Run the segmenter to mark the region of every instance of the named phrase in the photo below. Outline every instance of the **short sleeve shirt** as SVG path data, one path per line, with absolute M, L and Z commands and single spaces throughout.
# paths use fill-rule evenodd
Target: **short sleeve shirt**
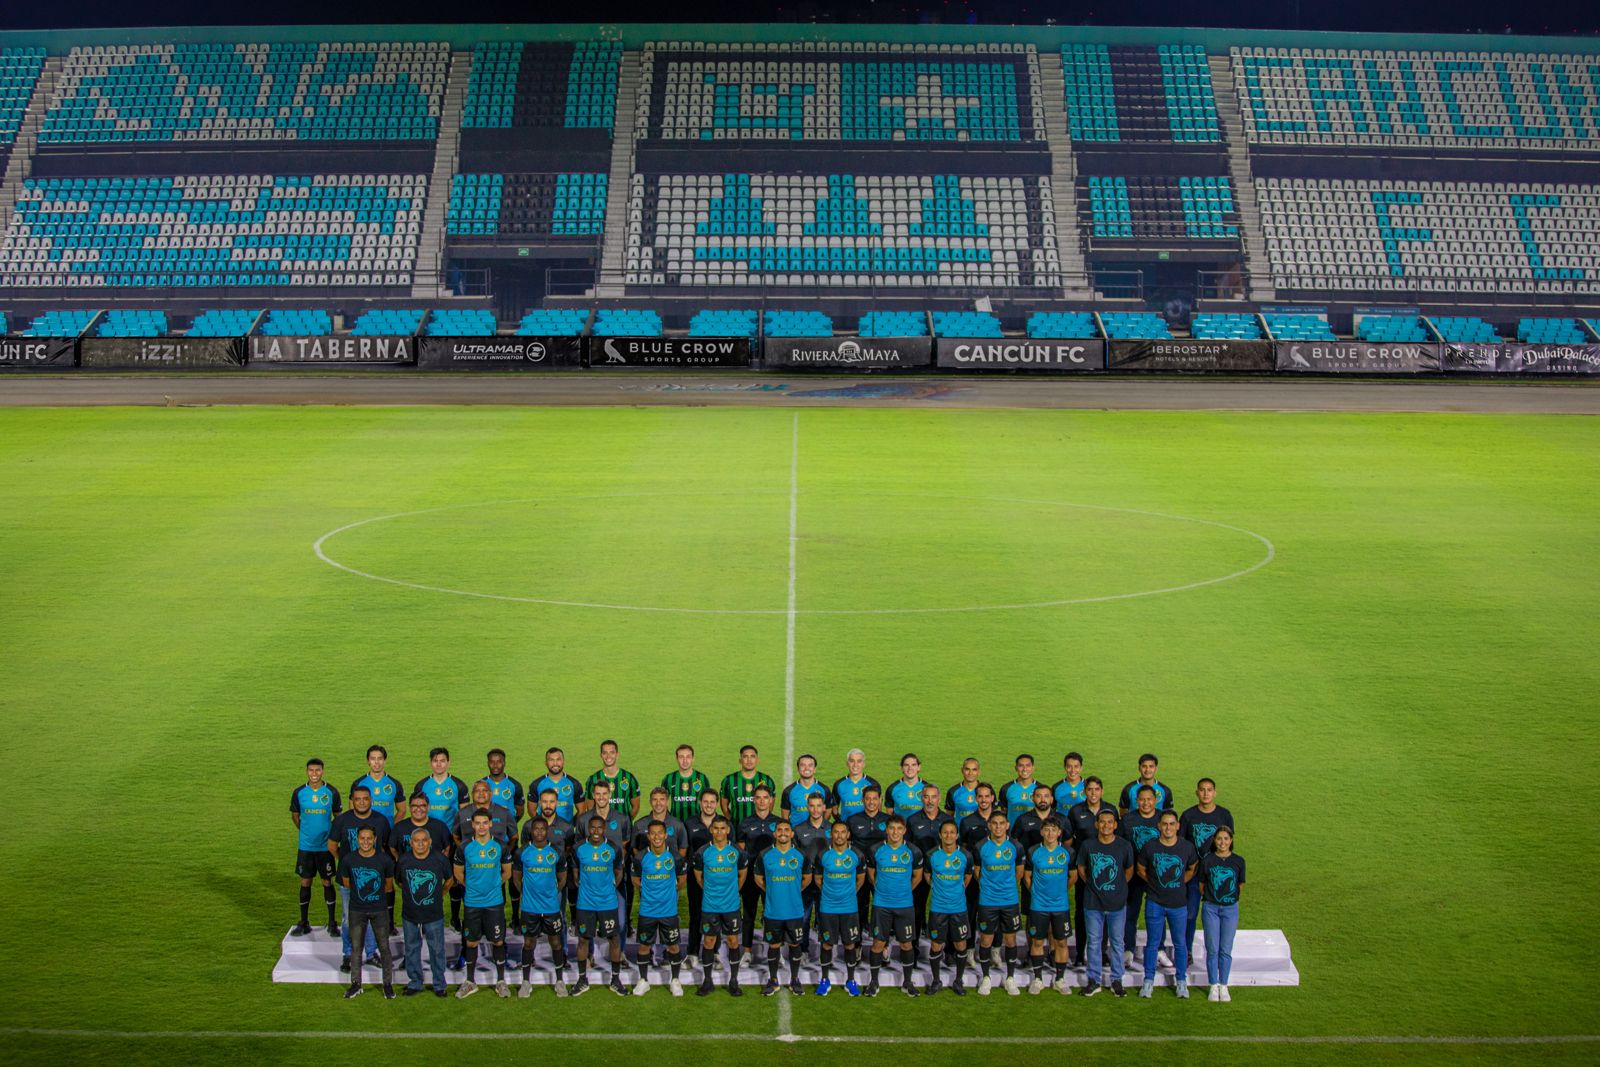
M 714 844 L 708 844 L 694 854 L 692 866 L 699 873 L 703 888 L 702 911 L 709 913 L 740 912 L 739 872 L 748 868 L 750 857 L 731 842 L 719 850 Z
M 401 856 L 395 865 L 395 880 L 401 895 L 402 918 L 410 922 L 420 924 L 443 921 L 443 887 L 452 875 L 450 861 L 442 852 L 432 851 L 420 860 L 408 851 Z
M 979 907 L 1001 907 L 1017 905 L 1019 901 L 1016 872 L 1021 859 L 1021 850 L 1010 838 L 997 845 L 992 839 L 985 839 L 978 849 L 979 885 Z
M 812 874 L 820 876 L 822 888 L 819 909 L 823 914 L 854 914 L 858 911 L 857 876 L 863 869 L 862 855 L 851 846 L 839 851 L 830 846 L 815 857 L 812 863 Z
M 1211 851 L 1201 858 L 1196 878 L 1200 879 L 1205 899 L 1215 904 L 1226 906 L 1238 904 L 1241 888 L 1245 881 L 1245 860 L 1237 854 L 1231 854 L 1225 859 Z
M 1129 885 L 1125 872 L 1134 865 L 1134 856 L 1131 844 L 1124 837 L 1114 836 L 1109 843 L 1100 842 L 1098 836 L 1086 842 L 1079 848 L 1077 858 L 1081 875 L 1084 879 L 1084 908 L 1100 911 L 1117 911 L 1127 906 Z
M 339 876 L 341 883 L 348 878 L 350 885 L 349 905 L 351 910 L 367 913 L 387 911 L 389 905 L 384 890 L 384 881 L 394 875 L 394 860 L 385 852 L 379 850 L 369 857 L 361 856 L 358 852 L 345 854 L 340 863 Z
M 1180 837 L 1171 845 L 1166 845 L 1158 840 L 1147 844 L 1139 854 L 1138 861 L 1146 870 L 1146 885 L 1149 896 L 1160 906 L 1168 908 L 1181 908 L 1187 904 L 1187 889 L 1184 877 L 1185 871 L 1198 862 L 1198 854 L 1192 844 Z
M 949 852 L 940 847 L 925 854 L 924 869 L 930 881 L 929 909 L 932 914 L 964 914 L 967 909 L 965 881 L 971 862 L 968 852 L 958 846 Z

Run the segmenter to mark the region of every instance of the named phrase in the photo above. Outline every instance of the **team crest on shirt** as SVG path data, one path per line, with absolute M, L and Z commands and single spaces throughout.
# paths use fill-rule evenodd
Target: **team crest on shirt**
M 1231 868 L 1219 865 L 1211 868 L 1210 877 L 1213 898 L 1219 903 L 1231 903 L 1237 892 L 1237 885 L 1236 874 Z
M 434 903 L 438 887 L 438 876 L 432 871 L 410 867 L 406 872 L 407 885 L 413 899 L 418 905 L 425 906 Z
M 1157 882 L 1164 888 L 1176 888 L 1180 885 L 1182 880 L 1183 862 L 1181 857 L 1165 852 L 1154 855 L 1154 871 Z
M 1118 887 L 1117 868 L 1117 861 L 1115 857 L 1104 853 L 1094 853 L 1091 858 L 1091 876 L 1096 889 L 1103 892 L 1114 892 Z

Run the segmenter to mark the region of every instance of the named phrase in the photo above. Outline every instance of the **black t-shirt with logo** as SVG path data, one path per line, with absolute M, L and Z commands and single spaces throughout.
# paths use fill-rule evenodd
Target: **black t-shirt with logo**
M 1101 842 L 1097 836 L 1076 849 L 1076 858 L 1085 892 L 1084 908 L 1100 911 L 1116 911 L 1126 907 L 1128 900 L 1128 881 L 1124 871 L 1134 866 L 1134 855 L 1130 843 L 1124 838 L 1114 836 L 1110 843 Z
M 394 876 L 395 862 L 385 851 L 377 850 L 370 856 L 363 856 L 358 852 L 346 853 L 341 860 L 338 874 L 342 885 L 347 878 L 350 883 L 349 908 L 353 911 L 382 913 L 388 910 L 388 902 L 384 887 L 384 881 Z
M 926 855 L 939 847 L 939 834 L 943 824 L 956 821 L 948 812 L 938 811 L 933 817 L 929 817 L 924 810 L 920 809 L 907 817 L 907 839 Z
M 452 875 L 450 860 L 440 851 L 431 851 L 426 857 L 419 859 L 408 851 L 395 864 L 395 878 L 402 902 L 402 919 L 419 924 L 443 920 L 444 885 Z
M 1168 908 L 1181 908 L 1187 905 L 1187 888 L 1183 873 L 1198 862 L 1198 853 L 1190 842 L 1180 837 L 1171 845 L 1166 845 L 1158 839 L 1145 845 L 1138 858 L 1138 863 L 1145 868 L 1147 893 L 1158 905 Z
M 1159 826 L 1160 812 L 1158 811 L 1147 818 L 1143 816 L 1136 810 L 1126 815 L 1119 826 L 1118 833 L 1131 843 L 1134 856 L 1138 856 L 1150 842 L 1158 839 L 1160 835 Z
M 1233 817 L 1228 809 L 1216 805 L 1210 813 L 1204 812 L 1196 805 L 1185 810 L 1180 817 L 1180 837 L 1191 842 L 1199 854 L 1204 855 L 1212 850 L 1212 838 L 1218 828 L 1226 826 L 1232 829 L 1234 825 Z
M 851 834 L 851 844 L 864 855 L 870 856 L 875 849 L 886 840 L 886 829 L 888 813 L 882 809 L 875 815 L 868 815 L 864 810 L 849 816 L 846 822 Z
M 418 828 L 427 831 L 431 844 L 432 852 L 449 855 L 454 842 L 444 823 L 437 819 L 430 817 L 424 825 L 419 827 L 408 817 L 395 824 L 390 831 L 387 843 L 389 848 L 397 857 L 409 854 L 411 850 L 411 836 Z
M 1245 861 L 1235 853 L 1223 859 L 1211 851 L 1201 858 L 1196 878 L 1200 880 L 1204 899 L 1219 905 L 1235 905 L 1239 902 L 1240 888 L 1245 881 Z
M 344 811 L 334 819 L 330 832 L 330 840 L 334 842 L 341 857 L 359 850 L 358 833 L 363 828 L 371 828 L 375 835 L 375 847 L 382 851 L 388 840 L 391 830 L 388 820 L 375 810 L 370 809 L 364 819 L 352 810 Z

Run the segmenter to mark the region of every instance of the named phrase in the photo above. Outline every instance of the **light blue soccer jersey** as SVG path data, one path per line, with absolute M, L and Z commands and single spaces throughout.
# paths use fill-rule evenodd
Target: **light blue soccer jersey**
M 559 781 L 546 774 L 530 787 L 531 795 L 537 797 L 548 788 L 556 793 L 556 813 L 568 822 L 573 822 L 576 804 L 583 799 L 582 787 L 572 776 L 564 774 Z
M 482 844 L 474 838 L 462 845 L 457 862 L 464 868 L 464 902 L 467 907 L 479 908 L 496 907 L 504 904 L 504 891 L 500 865 L 510 861 L 509 847 L 494 837 Z
M 562 909 L 562 895 L 557 883 L 558 875 L 566 869 L 566 861 L 562 852 L 548 844 L 542 848 L 529 843 L 519 854 L 522 888 L 520 906 L 524 914 L 537 916 L 559 915 Z
M 908 816 L 922 808 L 921 792 L 928 783 L 920 779 L 908 785 L 903 779 L 897 781 L 889 788 L 886 798 L 886 807 L 893 813 Z
M 908 843 L 903 842 L 897 846 L 884 843 L 873 852 L 872 861 L 875 872 L 873 904 L 878 908 L 909 908 L 913 906 L 912 886 L 913 874 L 920 864 L 920 852 Z
M 862 866 L 861 854 L 848 845 L 842 851 L 829 847 L 819 855 L 813 865 L 813 873 L 821 876 L 820 912 L 827 914 L 850 914 L 858 912 L 857 878 Z
M 925 861 L 925 869 L 930 877 L 929 910 L 935 914 L 965 914 L 967 910 L 965 877 L 970 865 L 969 853 L 959 847 L 949 851 L 941 847 L 930 852 Z
M 848 776 L 838 780 L 833 787 L 834 800 L 838 806 L 840 819 L 844 820 L 863 810 L 862 793 L 869 786 L 877 786 L 877 782 L 869 776 L 864 775 L 859 781 L 852 781 Z
M 789 809 L 791 824 L 797 826 L 809 820 L 807 803 L 811 795 L 821 795 L 826 803 L 828 796 L 828 789 L 816 780 L 807 787 L 797 781 L 785 787 L 780 802 L 780 807 Z
M 501 806 L 512 812 L 514 817 L 520 817 L 523 804 L 522 791 L 518 783 L 511 776 L 507 775 L 498 780 L 488 776 L 479 779 L 489 785 L 492 804 Z
M 639 902 L 639 917 L 660 918 L 675 917 L 678 913 L 678 880 L 681 869 L 675 853 L 670 849 L 664 849 L 659 855 L 648 849 L 634 857 L 632 873 L 640 879 Z
M 745 853 L 731 842 L 720 850 L 713 844 L 707 844 L 697 853 L 694 861 L 695 869 L 700 871 L 703 885 L 702 910 L 708 913 L 734 913 L 740 911 L 739 871 L 748 866 L 749 860 Z
M 1054 786 L 1055 810 L 1061 813 L 1067 812 L 1075 805 L 1084 800 L 1084 791 L 1085 781 L 1081 776 L 1077 783 L 1071 783 L 1063 779 Z
M 979 907 L 1001 907 L 1019 904 L 1019 898 L 1016 877 L 1016 869 L 1019 859 L 1019 848 L 1010 840 L 997 844 L 991 839 L 986 838 L 979 848 Z
M 974 813 L 978 810 L 975 787 L 969 787 L 963 784 L 957 784 L 946 793 L 946 807 L 952 814 L 958 823 L 967 816 Z
M 1069 899 L 1068 890 L 1073 861 L 1072 851 L 1069 847 L 1059 844 L 1052 850 L 1041 844 L 1033 849 L 1027 859 L 1032 873 L 1032 883 L 1030 909 L 1035 912 L 1065 912 L 1069 910 Z
M 314 789 L 307 783 L 296 789 L 291 796 L 290 811 L 299 815 L 298 838 L 298 848 L 302 851 L 324 851 L 326 847 L 334 816 L 339 807 L 337 791 L 325 782 Z
M 598 912 L 616 911 L 618 904 L 615 877 L 620 861 L 620 851 L 609 840 L 596 845 L 586 839 L 574 849 L 574 862 L 578 875 L 577 909 Z
M 362 786 L 367 788 L 371 797 L 371 807 L 385 818 L 391 826 L 396 821 L 396 803 L 404 797 L 403 786 L 392 776 L 386 774 L 380 779 L 375 778 L 369 773 L 356 780 L 353 786 Z
M 450 774 L 441 782 L 429 775 L 416 788 L 416 792 L 420 793 L 428 800 L 429 814 L 449 827 L 456 826 L 459 809 L 470 797 L 460 780 Z
M 771 920 L 800 920 L 804 915 L 801 886 L 806 865 L 803 853 L 792 846 L 784 851 L 775 846 L 764 851 L 758 860 L 764 881 L 765 889 L 764 916 Z

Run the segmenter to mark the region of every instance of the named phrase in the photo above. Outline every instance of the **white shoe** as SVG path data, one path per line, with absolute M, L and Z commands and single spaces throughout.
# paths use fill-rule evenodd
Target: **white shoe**
M 650 990 L 651 986 L 647 979 L 641 974 L 640 978 L 633 988 L 632 992 L 634 996 L 639 997 L 645 996 Z
M 1172 958 L 1166 950 L 1158 950 L 1158 966 L 1172 970 L 1174 966 Z
M 1008 975 L 1003 983 L 1003 987 L 1009 995 L 1015 996 L 1020 995 L 1021 991 L 1014 977 Z
M 745 950 L 739 960 L 739 965 L 743 967 L 747 967 L 752 965 L 752 955 L 749 950 Z
M 1207 999 L 1211 1002 L 1221 1002 L 1221 986 L 1214 984 L 1210 986 Z
M 1228 986 L 1224 985 L 1221 988 L 1220 1000 L 1223 1002 L 1231 1002 L 1231 994 Z
M 994 946 L 990 950 L 991 965 L 997 967 L 1003 966 L 1002 949 L 998 946 Z
M 534 987 L 532 981 L 524 981 L 519 988 L 518 993 L 519 999 L 526 999 L 531 997 Z
M 981 978 L 976 992 L 980 995 L 985 996 L 991 995 L 992 990 L 992 981 L 987 975 Z
M 476 984 L 469 979 L 459 987 L 456 994 L 457 999 L 464 999 L 474 994 L 477 990 Z
M 1139 996 L 1144 999 L 1150 999 L 1153 995 L 1153 979 L 1148 977 L 1142 983 Z
M 1033 995 L 1037 995 L 1043 991 L 1045 984 L 1042 979 L 1036 977 L 1030 981 L 1028 988 L 1029 993 Z
M 1054 988 L 1063 995 L 1070 995 L 1071 987 L 1066 976 L 1061 974 L 1054 984 Z
M 669 982 L 669 991 L 673 997 L 683 997 L 683 988 L 681 982 L 675 978 Z
M 1124 962 L 1125 970 L 1133 969 L 1135 965 L 1135 957 L 1133 952 L 1130 950 L 1124 952 Z
M 1188 984 L 1186 980 L 1178 980 L 1175 984 L 1175 994 L 1178 999 L 1189 999 L 1189 994 Z
M 966 965 L 969 970 L 977 970 L 976 955 L 976 948 L 969 947 L 966 952 Z
M 499 998 L 508 998 L 510 995 L 509 985 L 503 980 L 498 980 L 494 986 L 494 990 Z
M 569 993 L 566 983 L 559 978 L 555 978 L 552 983 L 555 996 L 560 997 L 567 997 Z

